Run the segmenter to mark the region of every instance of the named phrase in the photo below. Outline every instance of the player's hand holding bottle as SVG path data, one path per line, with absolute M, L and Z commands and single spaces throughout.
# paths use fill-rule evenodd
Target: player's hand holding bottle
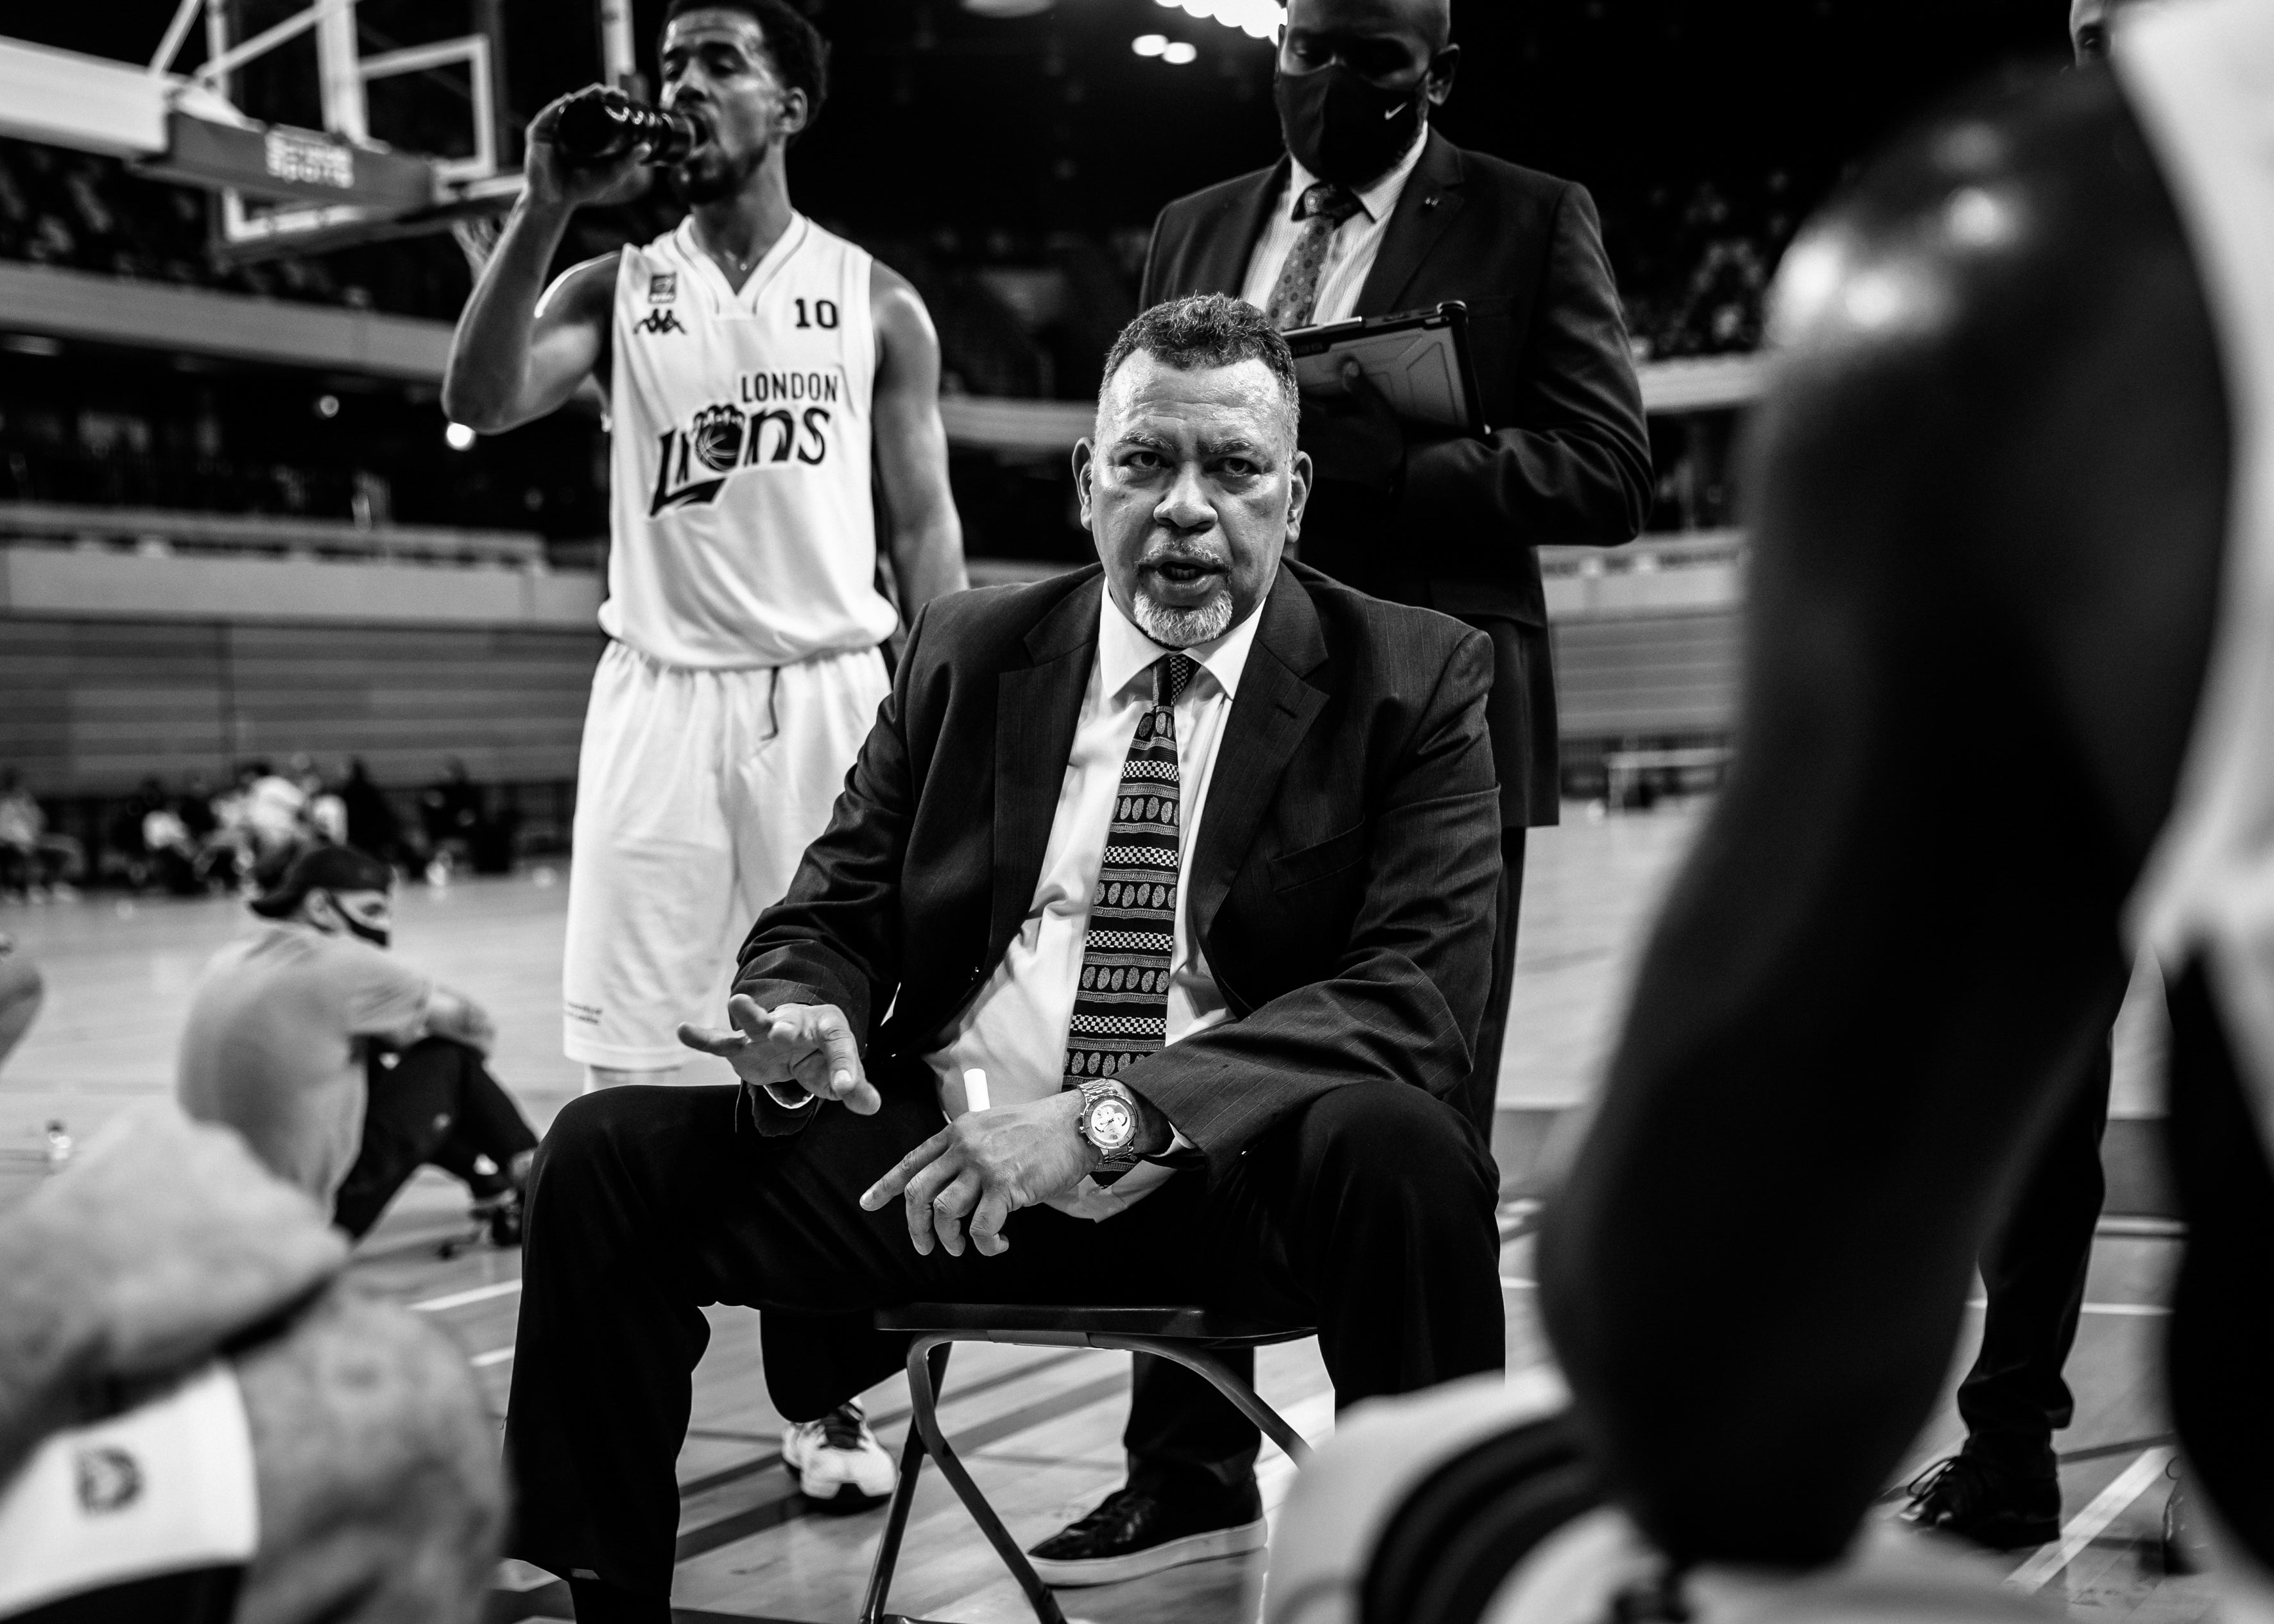
M 554 135 L 564 105 L 599 86 L 594 86 L 558 98 L 541 109 L 526 129 L 523 199 L 530 207 L 568 211 L 588 205 L 605 205 L 625 201 L 642 194 L 649 183 L 646 147 L 639 146 L 591 164 L 576 164 L 555 145 Z
M 784 1004 L 767 1011 L 747 995 L 736 994 L 729 999 L 728 1012 L 733 1030 L 724 1031 L 681 1024 L 679 1040 L 688 1047 L 727 1059 L 742 1079 L 764 1087 L 779 1103 L 797 1108 L 810 1099 L 838 1100 L 860 1115 L 874 1114 L 882 1103 L 876 1089 L 866 1079 L 856 1041 L 842 1011 L 833 1005 Z

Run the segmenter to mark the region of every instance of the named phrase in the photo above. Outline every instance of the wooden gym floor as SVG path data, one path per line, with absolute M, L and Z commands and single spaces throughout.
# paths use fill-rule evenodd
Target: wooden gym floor
M 49 1004 L 0 1082 L 0 1201 L 36 1179 L 49 1120 L 82 1138 L 122 1108 L 166 1090 L 185 997 L 203 959 L 245 921 L 233 901 L 126 900 L 105 892 L 41 906 L 0 901 L 0 923 L 46 973 Z M 2169 1443 L 2157 1371 L 2165 1301 L 2178 1248 L 2165 1227 L 2104 1222 L 2069 1380 L 2078 1396 L 2076 1422 L 2060 1436 L 2067 1523 L 2060 1544 L 2005 1560 L 2014 1583 L 2065 1598 L 2078 1617 L 2175 1624 L 2211 1615 L 2206 1581 L 2162 1575 L 2156 1547 Z M 693 1427 L 680 1463 L 683 1505 L 675 1600 L 684 1620 L 849 1620 L 855 1615 L 882 1513 L 843 1519 L 809 1514 L 779 1462 L 779 1419 L 764 1394 L 754 1312 L 720 1308 L 697 1382 Z M 1653 900 L 1698 823 L 1696 807 L 1604 818 L 1572 806 L 1562 828 L 1533 832 L 1502 1098 L 1504 1109 L 1555 1109 L 1585 1099 L 1614 1031 L 1627 971 Z M 1031 1543 L 1080 1514 L 1118 1482 L 1128 1361 L 1114 1354 L 964 1346 L 955 1351 L 942 1412 L 946 1426 L 1016 1537 Z M 558 1053 L 557 982 L 565 874 L 537 867 L 510 879 L 407 889 L 398 906 L 397 949 L 408 960 L 488 1004 L 501 1031 L 495 1068 L 541 1128 L 578 1087 L 578 1073 Z M 432 1169 L 418 1177 L 358 1252 L 351 1271 L 359 1286 L 431 1316 L 463 1346 L 501 1417 L 518 1300 L 518 1256 L 483 1246 L 440 1255 L 463 1228 L 460 1189 Z M 894 1610 L 937 1620 L 1015 1621 L 1032 1615 L 935 1472 L 923 1478 L 893 1595 Z M 1254 1619 L 1262 1567 L 1259 1557 L 1193 1565 L 1141 1583 L 1065 1593 L 1068 1614 L 1103 1624 Z M 1260 1387 L 1307 1436 L 1331 1430 L 1331 1394 L 1312 1342 L 1263 1350 Z M 1533 1305 L 1528 1203 L 1504 1208 L 1502 1268 L 1511 1369 L 1547 1357 Z M 565 1591 L 549 1575 L 508 1563 L 492 1611 L 494 1620 L 568 1617 Z M 2119 1034 L 2118 1111 L 2152 1109 L 2152 1019 L 2135 1011 Z M 905 1387 L 895 1380 L 866 1395 L 877 1432 L 897 1452 L 907 1417 Z M 1916 1447 L 1906 1477 L 1955 1447 L 1963 1432 L 1946 1402 Z M 1268 1447 L 1262 1468 L 1268 1505 L 1276 1506 L 1293 1469 Z

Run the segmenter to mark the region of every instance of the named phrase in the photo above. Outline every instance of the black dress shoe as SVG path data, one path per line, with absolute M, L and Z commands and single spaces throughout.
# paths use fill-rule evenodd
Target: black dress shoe
M 1236 1491 L 1156 1491 L 1132 1486 L 1118 1490 L 1090 1513 L 1028 1552 L 1037 1575 L 1052 1586 L 1074 1587 L 1126 1582 L 1179 1565 L 1261 1549 L 1268 1533 L 1256 1487 L 1252 1481 Z
M 1902 1516 L 1916 1526 L 1945 1531 L 1992 1551 L 2011 1551 L 2045 1544 L 2060 1538 L 2061 1495 L 2057 1474 L 2052 1470 L 2027 1471 L 2002 1466 L 1973 1454 L 1963 1452 L 1936 1463 L 1909 1485 L 1910 1499 Z

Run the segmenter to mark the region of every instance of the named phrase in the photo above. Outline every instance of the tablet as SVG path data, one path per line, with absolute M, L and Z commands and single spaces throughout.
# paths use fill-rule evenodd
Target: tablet
M 1284 335 L 1294 356 L 1298 381 L 1304 388 L 1335 393 L 1347 362 L 1356 359 L 1368 381 L 1384 395 L 1399 418 L 1473 436 L 1486 432 L 1467 340 L 1467 307 L 1458 301 L 1441 304 L 1430 310 L 1359 319 L 1291 330 Z

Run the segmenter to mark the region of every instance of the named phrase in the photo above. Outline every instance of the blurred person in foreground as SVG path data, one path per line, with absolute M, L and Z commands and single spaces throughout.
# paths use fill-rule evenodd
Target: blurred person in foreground
M 1837 1562 L 1937 1403 L 1980 1252 L 2071 1101 L 2139 948 L 2156 954 L 2168 984 L 2171 1166 L 2188 1230 L 2164 1363 L 2189 1482 L 2219 1546 L 2226 1618 L 2274 1619 L 2273 1388 L 2274 1279 L 2274 883 L 2263 831 L 2274 824 L 2274 176 L 2263 156 L 2274 108 L 2274 11 L 2255 0 L 2187 0 L 2118 19 L 2112 66 L 1974 97 L 1896 145 L 1795 244 L 1776 286 L 1774 372 L 1752 425 L 1749 644 L 1738 764 L 1653 932 L 1599 1113 L 1540 1233 L 1543 1311 L 1585 1432 L 1618 1499 L 1678 1574 L 1736 1567 L 1803 1572 Z M 2029 784 L 1951 819 L 1946 786 L 1969 780 Z
M 1961 1451 L 1914 1479 L 1905 1516 L 1993 1550 L 2018 1549 L 2054 1540 L 2060 1533 L 2063 1501 L 2052 1435 L 2073 1421 L 2075 1403 L 2062 1371 L 2077 1335 L 2095 1234 L 2106 1189 L 2100 1147 L 2108 1116 L 2112 1064 L 2111 1044 L 2090 1046 L 2067 1103 L 1977 1260 L 1986 1297 L 1981 1345 L 1955 1398 L 1967 1433 Z M 2107 58 L 2110 19 L 2124 0 L 2072 0 L 2069 24 L 2074 59 L 2079 68 Z M 2166 1551 L 2174 1570 L 2186 1560 L 2177 1546 Z
M 880 645 L 928 602 L 967 584 L 938 404 L 939 342 L 924 304 L 907 280 L 792 207 L 787 155 L 828 95 L 828 44 L 790 0 L 670 0 L 658 48 L 662 104 L 697 124 L 700 139 L 665 176 L 689 212 L 673 231 L 546 276 L 576 211 L 644 184 L 644 148 L 592 166 L 569 162 L 553 141 L 562 102 L 543 109 L 528 129 L 526 183 L 459 322 L 443 390 L 453 419 L 495 433 L 553 412 L 597 381 L 614 422 L 606 650 L 594 679 L 579 757 L 563 965 L 563 1045 L 592 1086 L 672 1080 L 687 1057 L 674 1034 L 681 1021 L 715 1018 L 726 964 L 746 922 L 781 896 L 805 846 L 822 829 L 889 682 Z M 900 611 L 878 590 L 880 552 L 898 584 Z
M 264 927 L 215 955 L 192 995 L 177 1064 L 177 1095 L 191 1116 L 230 1124 L 272 1171 L 314 1196 L 351 1237 L 364 1234 L 418 1166 L 431 1162 L 467 1183 L 479 1216 L 502 1244 L 519 1241 L 520 1194 L 538 1139 L 484 1063 L 495 1034 L 478 1005 L 420 975 L 384 951 L 391 942 L 393 870 L 353 849 L 325 846 L 303 853 L 272 889 L 250 904 Z
M 493 1569 L 505 1508 L 491 1431 L 461 1351 L 419 1317 L 337 1289 L 346 1248 L 311 1199 L 267 1173 L 236 1135 L 158 1104 L 106 1127 L 60 1173 L 0 1216 L 0 1616 L 19 1624 L 227 1624 L 231 1619 L 273 1624 L 470 1624 L 479 1616 Z
M 1365 382 L 1305 395 L 1301 437 L 1315 476 L 1300 546 L 1302 562 L 1377 597 L 1453 614 L 1490 636 L 1495 665 L 1488 715 L 1501 793 L 1502 878 L 1496 910 L 1494 974 L 1462 1107 L 1489 1145 L 1513 975 L 1527 829 L 1559 821 L 1558 727 L 1548 628 L 1537 548 L 1548 544 L 1617 546 L 1639 533 L 1651 505 L 1650 447 L 1621 307 L 1593 204 L 1585 187 L 1453 145 L 1431 123 L 1452 93 L 1457 62 L 1449 0 L 1292 0 L 1279 39 L 1274 86 L 1286 151 L 1276 164 L 1170 203 L 1157 220 L 1143 275 L 1142 304 L 1197 291 L 1244 297 L 1284 330 L 1465 301 L 1482 418 L 1492 429 L 1480 438 L 1400 420 Z M 1171 1364 L 1138 1357 L 1126 1441 L 1134 1480 L 1158 1485 L 1183 1478 L 1219 1494 L 1251 1483 L 1261 1434 L 1205 1383 Z M 1043 1547 L 1056 1575 L 1125 1570 L 1142 1530 L 1126 1522 L 1074 1530 Z
M 904 1301 L 1209 1302 L 1315 1327 L 1340 1404 L 1502 1367 L 1504 1352 L 1490 1158 L 1457 1108 L 1489 974 L 1498 805 L 1483 710 L 1492 668 L 1487 640 L 1447 618 L 1368 598 L 1281 559 L 1307 495 L 1291 356 L 1253 307 L 1216 297 L 1157 306 L 1130 323 L 1107 358 L 1094 433 L 1075 448 L 1075 478 L 1103 568 L 943 598 L 925 609 L 829 826 L 744 944 L 728 1029 L 685 1028 L 686 1042 L 734 1064 L 741 1086 L 606 1089 L 571 1101 L 547 1135 L 535 1169 L 507 1444 L 521 1499 L 515 1553 L 568 1578 L 583 1624 L 667 1620 L 680 1507 L 674 1470 L 712 1302 L 837 1320 L 836 1358 L 766 1364 L 770 1394 L 787 1417 L 818 1417 L 903 1365 L 908 1341 L 866 1328 L 874 1308 Z M 1197 1493 L 1163 1507 L 1149 1530 L 1187 1559 L 1252 1548 L 1262 1533 L 1253 1503 Z M 972 1072 L 987 1076 L 990 1108 L 971 1109 Z
M 2218 1616 L 2237 1624 L 2274 1620 L 2274 1389 L 2265 1378 L 2274 1326 L 2274 10 L 2259 0 L 2175 0 L 2117 16 L 2110 65 L 1975 93 L 1894 143 L 1794 244 L 1774 289 L 1771 379 L 1751 425 L 1748 643 L 1737 765 L 1652 933 L 1600 1107 L 1540 1233 L 1542 1312 L 1573 1407 L 1471 1444 L 1509 1458 L 1561 1427 L 1581 1449 L 1562 1482 L 1520 1476 L 1399 1550 L 1401 1570 L 1490 1596 L 1498 1620 L 2064 1617 L 1868 1515 L 1939 1404 L 1979 1257 L 2069 1110 L 2137 954 L 2153 953 L 2168 990 L 2169 1160 L 2187 1229 L 2161 1364 L 2197 1520 L 2214 1553 Z M 1445 1485 L 1412 1458 L 1431 1420 L 1427 1400 L 1389 1405 L 1344 1431 L 1295 1485 L 1272 1586 L 1314 1619 L 1325 1592 L 1375 1595 L 1380 1553 L 1337 1534 L 1399 1520 L 1381 1485 Z M 2027 785 L 1951 817 L 1952 782 Z

